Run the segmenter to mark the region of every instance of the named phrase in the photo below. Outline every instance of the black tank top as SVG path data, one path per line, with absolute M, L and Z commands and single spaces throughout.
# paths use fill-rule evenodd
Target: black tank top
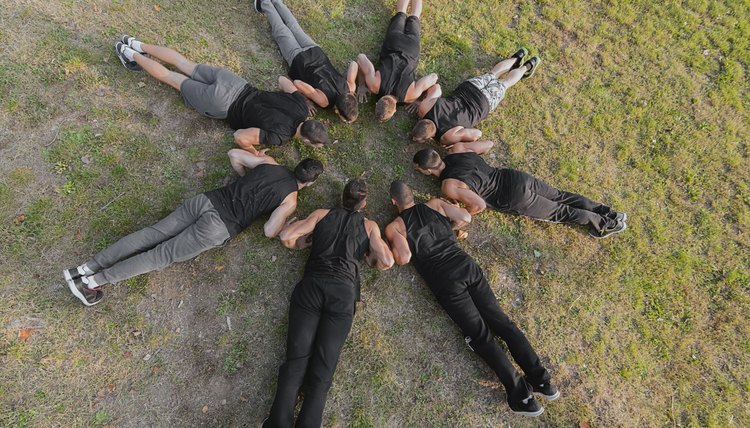
M 345 77 L 340 74 L 334 67 L 319 45 L 299 53 L 295 56 L 290 67 L 289 72 L 290 77 L 295 80 L 300 80 L 307 83 L 313 87 L 322 91 L 328 99 L 330 108 L 334 105 L 339 95 L 349 94 L 349 88 Z
M 289 194 L 298 190 L 297 181 L 293 172 L 284 166 L 278 165 L 262 164 L 246 172 L 244 176 L 226 186 L 205 193 L 219 214 L 231 236 L 234 237 L 245 229 L 258 217 L 265 214 L 269 214 L 278 207 Z
M 502 178 L 502 169 L 495 168 L 488 165 L 480 155 L 472 152 L 448 154 L 444 159 L 445 167 L 439 177 L 441 181 L 447 179 L 455 179 L 465 183 L 468 187 L 482 198 L 490 206 L 495 209 L 500 209 L 500 205 L 502 200 L 504 180 Z
M 448 131 L 457 126 L 462 126 L 466 128 L 472 128 L 475 126 L 490 113 L 490 109 L 489 102 L 479 89 L 471 83 L 467 81 L 460 84 L 449 97 L 442 97 L 437 100 L 432 108 L 424 117 L 434 122 L 437 128 L 436 140 L 439 140 Z
M 364 256 L 369 247 L 369 239 L 364 224 L 364 214 L 339 208 L 330 210 L 328 214 L 317 224 L 313 232 L 313 240 L 311 252 L 305 267 L 305 276 L 317 277 L 338 282 L 350 283 L 359 288 L 359 279 L 360 261 Z
M 408 243 L 412 254 L 411 262 L 430 287 L 442 282 L 446 279 L 454 278 L 459 271 L 458 267 L 472 262 L 471 258 L 459 247 L 449 219 L 443 215 L 424 204 L 419 204 L 401 212 L 400 216 L 405 223 Z

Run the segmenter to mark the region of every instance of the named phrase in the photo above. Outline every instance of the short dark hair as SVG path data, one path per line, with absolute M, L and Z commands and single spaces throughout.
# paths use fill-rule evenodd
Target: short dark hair
M 314 159 L 306 158 L 299 163 L 295 168 L 294 173 L 296 180 L 303 184 L 310 183 L 316 181 L 320 174 L 322 174 L 324 170 L 323 164 L 319 161 Z
M 377 102 L 375 108 L 376 117 L 379 122 L 385 122 L 392 118 L 395 113 L 397 109 L 397 98 L 392 95 L 387 95 L 380 98 Z
M 339 112 L 345 119 L 354 122 L 358 117 L 358 102 L 355 96 L 350 93 L 346 93 L 348 94 L 339 95 L 336 100 L 335 104 Z
M 302 137 L 307 139 L 313 144 L 321 144 L 325 145 L 330 142 L 326 127 L 320 122 L 316 120 L 306 120 L 302 125 L 300 129 L 300 133 Z
M 416 124 L 413 129 L 411 133 L 412 140 L 416 142 L 424 142 L 436 136 L 437 128 L 435 124 L 432 120 L 426 119 L 420 119 Z
M 430 148 L 426 148 L 419 151 L 415 154 L 413 158 L 413 162 L 423 169 L 434 169 L 439 167 L 442 160 L 440 156 L 434 149 Z
M 414 201 L 413 190 L 407 184 L 400 180 L 396 180 L 391 183 L 389 192 L 391 197 L 401 206 L 408 204 Z
M 358 210 L 362 208 L 362 202 L 367 198 L 367 186 L 364 180 L 358 179 L 350 181 L 345 185 L 342 196 L 342 205 L 345 209 L 354 210 Z

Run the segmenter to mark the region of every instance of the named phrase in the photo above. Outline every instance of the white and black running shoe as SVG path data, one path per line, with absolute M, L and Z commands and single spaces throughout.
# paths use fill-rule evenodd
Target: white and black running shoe
M 517 402 L 510 402 L 508 403 L 513 413 L 518 414 L 523 416 L 534 417 L 538 417 L 544 412 L 544 408 L 540 405 L 533 395 L 531 395 L 524 400 Z
M 147 54 L 143 51 L 134 47 L 132 42 L 137 40 L 136 38 L 128 35 L 122 35 L 120 39 L 120 42 L 134 50 L 139 53 L 144 55 Z
M 541 384 L 533 384 L 529 382 L 533 389 L 533 392 L 541 394 L 545 399 L 549 401 L 553 401 L 559 398 L 561 394 L 550 382 L 546 382 Z
M 127 59 L 124 55 L 124 50 L 127 46 L 119 40 L 114 46 L 115 52 L 117 56 L 120 60 L 123 66 L 127 69 L 131 71 L 139 71 L 143 69 L 135 61 L 131 61 Z
M 622 222 L 626 222 L 628 217 L 626 212 L 622 212 L 611 211 L 605 215 L 608 216 L 606 217 Z
M 623 232 L 627 229 L 627 224 L 623 221 L 616 221 L 616 224 L 613 226 L 607 227 L 599 231 L 592 230 L 588 233 L 591 236 L 598 239 L 602 239 L 615 234 Z
M 92 290 L 84 283 L 82 277 L 78 277 L 67 282 L 69 288 L 73 295 L 80 300 L 85 306 L 92 306 L 100 302 L 103 297 L 103 292 L 99 289 Z
M 74 279 L 79 278 L 84 275 L 79 271 L 77 267 L 75 268 L 65 269 L 63 272 L 64 279 L 68 282 L 73 280 Z

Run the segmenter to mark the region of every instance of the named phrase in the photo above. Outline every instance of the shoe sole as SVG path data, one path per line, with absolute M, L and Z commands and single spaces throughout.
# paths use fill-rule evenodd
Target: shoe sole
M 98 301 L 94 303 L 89 303 L 86 299 L 80 292 L 77 288 L 72 280 L 68 281 L 67 280 L 67 284 L 69 289 L 73 295 L 77 298 L 86 306 L 91 306 L 95 305 L 100 302 Z
M 546 395 L 541 393 L 539 394 L 543 397 L 548 401 L 554 401 L 558 399 L 561 396 L 560 391 L 556 391 L 556 393 L 552 395 Z
M 512 413 L 523 416 L 532 417 L 537 417 L 539 416 L 544 412 L 544 408 L 541 408 L 541 409 L 535 412 L 530 412 L 511 410 Z
M 74 278 L 70 275 L 69 270 L 70 269 L 67 269 L 63 270 L 63 275 L 66 281 L 67 282 L 71 282 Z

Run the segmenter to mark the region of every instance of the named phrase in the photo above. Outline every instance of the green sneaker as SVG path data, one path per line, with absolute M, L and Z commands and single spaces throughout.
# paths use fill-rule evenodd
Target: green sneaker
M 536 70 L 541 62 L 541 58 L 539 56 L 535 56 L 530 59 L 530 60 L 523 64 L 523 66 L 531 65 L 531 69 L 525 72 L 523 76 L 523 78 L 528 78 L 532 77 L 535 73 Z
M 518 51 L 513 54 L 510 58 L 516 58 L 516 62 L 514 64 L 511 68 L 511 70 L 519 68 L 522 64 L 525 57 L 529 55 L 529 52 L 527 48 L 523 47 L 521 47 Z

